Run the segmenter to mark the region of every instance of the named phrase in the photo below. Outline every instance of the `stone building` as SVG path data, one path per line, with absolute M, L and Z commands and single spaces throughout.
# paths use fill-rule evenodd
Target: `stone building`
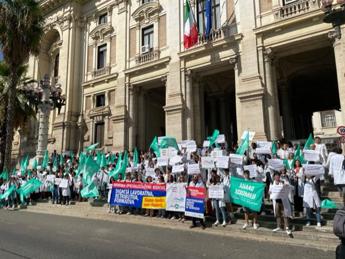
M 198 44 L 188 50 L 183 47 L 184 22 L 183 22 L 185 0 L 88 0 L 41 0 L 41 4 L 46 18 L 45 31 L 40 55 L 29 59 L 29 76 L 39 80 L 47 73 L 53 83 L 60 82 L 67 100 L 60 113 L 53 111 L 50 115 L 49 138 L 49 150 L 77 150 L 98 141 L 105 150 L 119 150 L 137 147 L 146 150 L 154 136 L 169 135 L 179 139 L 195 139 L 199 145 L 216 128 L 226 135 L 228 143 L 236 142 L 243 130 L 249 129 L 256 132 L 255 139 L 301 139 L 307 137 L 313 130 L 312 116 L 315 111 L 340 110 L 338 124 L 345 123 L 345 28 L 341 39 L 329 38 L 328 34 L 332 29 L 331 25 L 323 23 L 324 14 L 320 7 L 320 0 L 213 0 L 213 29 L 209 38 L 204 37 L 205 0 L 190 0 L 197 21 L 200 34 Z M 15 144 L 20 152 L 35 152 L 38 130 L 37 122 L 31 122 L 30 133 L 22 136 Z

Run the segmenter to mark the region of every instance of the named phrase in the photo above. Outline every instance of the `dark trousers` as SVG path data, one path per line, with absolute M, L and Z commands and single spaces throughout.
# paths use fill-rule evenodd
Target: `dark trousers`
M 194 218 L 193 216 L 192 221 L 193 226 L 196 226 L 197 225 L 197 221 L 199 221 L 201 225 L 202 226 L 206 227 L 205 222 L 204 224 L 204 219 Z

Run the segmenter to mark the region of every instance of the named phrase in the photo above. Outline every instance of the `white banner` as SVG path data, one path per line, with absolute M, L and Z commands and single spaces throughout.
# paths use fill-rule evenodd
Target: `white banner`
M 229 167 L 229 157 L 227 156 L 220 156 L 222 157 L 217 157 L 216 160 L 216 167 L 219 168 L 228 169 Z
M 320 161 L 320 153 L 318 151 L 314 150 L 303 150 L 304 158 L 304 160 L 309 161 L 317 162 Z
M 188 174 L 192 175 L 197 174 L 201 173 L 200 172 L 200 168 L 199 164 L 188 164 Z
M 241 165 L 243 164 L 243 155 L 231 154 L 230 155 L 230 161 L 232 164 Z
M 154 168 L 146 168 L 145 171 L 145 175 L 146 177 L 151 176 L 153 178 L 157 177 L 156 176 L 155 173 Z
M 165 157 L 158 157 L 157 160 L 157 165 L 160 166 L 167 166 L 168 164 L 169 158 Z
M 215 158 L 224 156 L 225 154 L 225 152 L 223 150 L 219 149 L 214 149 L 211 153 L 211 157 Z
M 307 164 L 303 165 L 304 170 L 304 174 L 307 176 L 319 176 L 324 175 L 325 171 L 323 165 L 315 164 Z
M 203 147 L 206 148 L 208 148 L 210 144 L 210 141 L 206 140 L 203 142 Z
M 201 165 L 203 169 L 213 169 L 214 167 L 214 158 L 212 157 L 201 157 Z
M 160 158 L 168 158 L 169 156 L 169 149 L 167 148 L 162 148 L 158 151 L 160 151 Z
M 254 164 L 250 165 L 248 165 L 244 166 L 244 170 L 248 170 L 250 173 L 250 178 L 253 178 L 257 177 L 257 166 Z
M 172 168 L 172 172 L 173 174 L 180 173 L 184 172 L 184 166 L 183 164 L 181 165 L 174 165 Z
M 171 158 L 170 157 L 169 164 L 169 165 L 173 165 L 172 166 L 182 162 L 182 156 L 177 156 L 179 155 L 175 156 Z
M 174 183 L 170 184 L 166 184 L 166 210 L 168 211 L 183 212 L 185 211 L 186 195 L 186 184 L 184 183 Z
M 208 188 L 208 197 L 211 199 L 224 199 L 224 186 L 222 185 L 210 185 Z
M 268 159 L 268 165 L 274 170 L 279 171 L 283 169 L 284 169 L 284 167 L 283 160 L 279 159 Z
M 61 179 L 61 181 L 59 185 L 59 188 L 67 188 L 68 186 L 68 179 Z
M 290 187 L 286 185 L 271 185 L 270 190 L 270 198 L 271 200 L 284 199 L 288 199 L 289 191 L 290 191 Z
M 271 154 L 271 152 L 272 142 L 264 141 L 258 141 L 257 142 L 256 141 L 257 147 L 255 151 L 256 154 Z

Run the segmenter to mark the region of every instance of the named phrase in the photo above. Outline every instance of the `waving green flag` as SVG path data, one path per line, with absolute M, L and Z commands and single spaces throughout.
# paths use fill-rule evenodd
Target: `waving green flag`
M 33 160 L 31 165 L 33 170 L 36 170 L 38 166 L 38 163 L 36 158 L 33 159 L 35 160 Z
M 90 155 L 86 160 L 82 169 L 83 177 L 83 183 L 87 185 L 89 185 L 92 181 L 93 183 L 93 176 L 98 172 L 100 167 L 99 166 L 93 159 Z
M 139 162 L 139 156 L 137 148 L 134 149 L 133 161 L 134 167 L 137 167 Z
M 70 158 L 72 164 L 74 160 L 74 152 L 72 151 L 70 151 Z
M 220 133 L 218 129 L 215 129 L 212 135 L 213 136 L 207 137 L 207 139 L 209 142 L 209 147 L 210 147 L 214 144 L 218 145 L 217 144 L 216 141 Z
M 161 139 L 161 144 L 160 142 L 159 148 L 165 148 L 172 147 L 176 149 L 177 150 L 179 150 L 179 148 L 177 144 L 176 138 L 166 136 Z
M 17 193 L 19 194 L 21 202 L 23 203 L 24 202 L 24 198 L 32 193 L 38 189 L 42 184 L 42 182 L 37 179 L 33 178 L 34 179 L 31 179 L 23 185 L 22 184 L 21 188 L 17 189 Z
M 271 152 L 272 150 L 272 155 L 277 155 L 277 146 L 276 141 L 273 141 L 272 143 Z
M 93 151 L 94 151 L 99 144 L 100 143 L 95 143 L 95 144 L 88 146 L 85 150 L 86 152 Z
M 48 150 L 46 150 L 44 156 L 41 167 L 43 168 L 41 169 L 46 169 L 48 167 L 49 157 Z
M 58 163 L 56 155 L 54 158 L 53 165 L 53 171 L 57 172 L 58 168 Z
M 305 144 L 304 148 L 305 150 L 309 150 L 311 149 L 311 145 L 313 145 L 315 143 L 311 132 Z
M 100 167 L 106 167 L 107 165 L 107 160 L 103 152 L 101 155 Z
M 97 188 L 95 184 L 93 182 L 91 183 L 82 189 L 80 193 L 83 198 L 95 198 L 99 196 L 99 193 Z
M 236 154 L 239 155 L 244 155 L 247 150 L 248 150 L 249 146 L 249 133 L 248 131 L 245 137 L 245 139 L 243 139 L 240 145 L 236 151 Z
M 299 144 L 298 143 L 296 150 L 294 154 L 294 160 L 299 160 L 301 163 L 302 164 L 306 163 L 305 162 L 303 153 Z
M 9 180 L 9 175 L 6 169 L 5 171 L 3 171 L 0 175 L 0 179 L 4 179 L 2 180 L 7 181 Z
M 60 156 L 60 161 L 59 162 L 60 166 L 63 166 L 65 162 L 64 159 L 64 157 L 61 153 Z
M 0 200 L 5 199 L 6 199 L 16 190 L 16 186 L 15 185 L 11 185 L 9 189 L 8 189 L 1 195 L 0 196 Z
M 122 156 L 121 154 L 117 162 L 115 169 L 109 173 L 109 177 L 114 177 L 115 180 L 117 180 L 120 173 L 121 174 L 123 179 L 125 179 L 124 178 L 128 164 L 128 155 L 127 151 L 125 151 L 122 158 Z
M 159 148 L 160 148 L 158 144 L 158 140 L 157 135 L 153 140 L 150 146 L 150 149 L 155 153 L 156 157 L 160 157 L 160 152 Z
M 20 169 L 21 175 L 24 175 L 26 172 L 29 162 L 29 156 L 27 155 L 23 160 L 22 158 L 20 165 Z

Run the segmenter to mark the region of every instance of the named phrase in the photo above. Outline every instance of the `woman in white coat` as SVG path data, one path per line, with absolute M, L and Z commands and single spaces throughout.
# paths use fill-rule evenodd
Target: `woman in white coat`
M 316 213 L 317 227 L 321 227 L 321 217 L 320 212 L 321 202 L 315 186 L 316 182 L 320 177 L 318 176 L 306 176 L 304 186 L 303 205 L 305 209 L 306 207 L 307 222 L 306 226 L 310 226 L 311 222 L 310 221 L 311 219 L 312 209 L 315 209 Z

